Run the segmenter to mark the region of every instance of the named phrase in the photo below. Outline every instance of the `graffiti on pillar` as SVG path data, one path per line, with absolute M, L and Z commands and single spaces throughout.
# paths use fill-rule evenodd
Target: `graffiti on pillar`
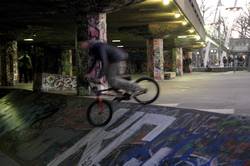
M 6 69 L 7 81 L 7 85 L 14 85 L 17 80 L 18 72 L 18 68 L 17 64 L 18 66 L 17 59 L 17 42 L 15 41 L 9 41 L 8 43 L 7 41 L 6 48 L 6 65 L 5 63 Z
M 172 67 L 173 63 L 172 60 L 171 51 L 165 50 L 164 51 L 164 71 L 171 72 L 172 71 Z
M 100 40 L 104 42 L 108 41 L 107 40 L 107 27 L 106 18 L 106 14 L 99 14 L 99 22 L 98 26 L 100 35 L 99 37 L 99 41 Z
M 76 77 L 69 76 L 65 75 L 61 75 L 53 74 L 43 73 L 42 76 L 42 91 L 70 91 L 75 92 L 76 90 L 77 84 Z
M 176 71 L 177 75 L 181 75 L 179 76 L 183 75 L 183 53 L 182 48 L 176 48 L 174 49 L 176 56 Z
M 88 22 L 88 39 L 94 40 L 98 40 L 104 42 L 108 41 L 107 40 L 107 29 L 106 18 L 106 14 L 104 13 L 98 13 L 100 14 L 95 14 L 89 15 L 87 16 Z M 101 70 L 102 66 L 101 62 L 97 62 L 96 65 L 91 73 L 91 75 L 96 76 L 98 76 Z M 99 87 L 100 89 L 104 89 L 108 87 L 108 85 L 100 85 Z M 102 79 L 105 80 L 106 80 L 104 76 Z
M 163 52 L 163 40 L 161 39 L 154 39 L 153 42 L 154 58 L 154 78 L 158 80 L 163 80 L 164 78 L 164 61 L 163 57 L 164 59 Z
M 88 39 L 99 40 L 105 42 L 107 41 L 107 34 L 106 36 L 107 31 L 106 18 L 106 14 L 92 14 L 94 15 L 89 15 L 87 16 L 88 22 Z
M 88 38 L 90 39 L 99 40 L 100 34 L 100 30 L 98 29 L 99 19 L 99 15 L 88 15 Z

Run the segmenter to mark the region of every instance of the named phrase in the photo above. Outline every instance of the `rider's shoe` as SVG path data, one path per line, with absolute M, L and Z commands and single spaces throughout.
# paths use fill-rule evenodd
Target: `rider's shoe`
M 124 93 L 123 95 L 115 98 L 114 100 L 118 101 L 129 100 L 130 100 L 131 96 L 129 93 Z
M 146 89 L 142 89 L 137 91 L 132 94 L 132 97 L 134 97 L 147 93 L 147 89 L 145 88 Z

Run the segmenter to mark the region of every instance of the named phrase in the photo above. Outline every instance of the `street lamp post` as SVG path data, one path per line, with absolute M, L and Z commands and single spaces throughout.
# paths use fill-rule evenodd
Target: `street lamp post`
M 220 21 L 220 17 L 219 19 L 218 32 L 219 45 L 218 50 L 218 51 L 219 65 L 222 66 L 221 63 L 222 65 L 222 60 L 221 55 L 222 57 L 221 50 L 221 30 Z
M 219 12 L 218 27 L 218 34 L 219 44 L 218 51 L 219 65 L 221 67 L 223 67 L 222 63 L 223 65 L 222 58 L 223 60 L 222 56 L 222 52 L 221 49 L 222 51 L 221 44 L 222 44 L 221 41 L 222 34 L 221 33 L 221 25 L 222 21 L 221 14 L 221 9 L 223 5 L 222 4 L 220 0 L 218 8 Z

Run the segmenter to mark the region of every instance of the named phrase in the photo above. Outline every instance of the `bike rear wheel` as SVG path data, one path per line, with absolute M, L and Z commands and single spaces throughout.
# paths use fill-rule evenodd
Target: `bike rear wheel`
M 134 96 L 134 98 L 138 103 L 143 104 L 150 104 L 154 102 L 158 98 L 160 93 L 160 89 L 159 85 L 154 79 L 147 77 L 142 77 L 135 81 L 140 87 L 147 90 L 147 92 L 143 94 L 136 96 Z
M 87 119 L 90 124 L 94 126 L 99 127 L 104 126 L 108 124 L 112 118 L 113 111 L 112 108 L 111 104 L 108 101 L 104 100 L 96 100 L 88 107 L 87 112 Z

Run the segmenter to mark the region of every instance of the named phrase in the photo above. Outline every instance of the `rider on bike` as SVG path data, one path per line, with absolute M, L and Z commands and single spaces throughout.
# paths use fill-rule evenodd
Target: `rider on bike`
M 124 90 L 128 93 L 133 96 L 136 96 L 145 93 L 146 90 L 141 88 L 140 86 L 135 83 L 133 83 L 123 78 L 122 77 L 121 69 L 122 62 L 126 61 L 128 58 L 128 54 L 122 50 L 118 48 L 108 44 L 98 41 L 89 40 L 85 41 L 81 41 L 80 44 L 80 48 L 83 49 L 89 49 L 89 64 L 86 77 L 88 78 L 92 77 L 90 75 L 91 71 L 95 68 L 96 64 L 96 63 L 101 62 L 102 66 L 98 79 L 103 78 L 101 77 L 106 76 L 108 83 L 112 88 L 116 89 L 120 89 Z

